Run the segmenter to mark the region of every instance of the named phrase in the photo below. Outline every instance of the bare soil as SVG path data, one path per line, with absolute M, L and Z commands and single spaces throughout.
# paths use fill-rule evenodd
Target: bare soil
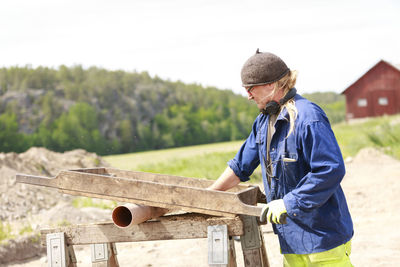
M 354 266 L 400 266 L 400 216 L 396 210 L 400 205 L 400 162 L 374 149 L 369 148 L 363 150 L 353 159 L 346 160 L 347 173 L 342 183 L 354 223 L 355 233 L 352 242 L 352 251 L 351 258 Z M 117 243 L 119 266 L 207 266 L 207 239 L 192 239 L 190 240 L 164 241 L 153 241 L 133 243 Z M 30 217 L 37 220 L 36 224 L 38 228 L 47 223 L 49 219 L 64 216 L 65 220 L 86 222 L 86 223 L 104 220 L 109 220 L 110 211 L 104 211 L 92 208 L 79 210 L 71 207 L 69 200 L 59 196 L 50 192 L 51 196 L 55 198 L 58 205 L 50 208 L 44 204 L 33 204 L 38 206 L 38 211 Z M 282 256 L 279 251 L 279 245 L 276 237 L 271 231 L 270 224 L 263 227 L 269 261 L 271 266 L 282 266 Z M 42 254 L 33 258 L 23 261 L 9 263 L 2 266 L 24 267 L 29 266 L 47 266 L 46 256 Z M 79 266 L 91 266 L 90 251 L 90 246 L 75 246 L 75 251 Z M 25 207 L 19 203 L 10 203 L 16 201 L 23 201 L 23 197 L 14 199 L 2 189 L 0 216 L 4 216 L 5 204 L 14 207 Z M 235 242 L 238 266 L 243 266 L 243 258 L 241 252 L 240 242 Z M 6 216 L 11 216 L 19 219 L 27 217 L 12 211 L 7 211 Z M 11 174 L 10 168 L 6 164 L 0 165 L 2 169 Z M 59 169 L 65 169 L 72 162 L 64 162 Z M 28 189 L 35 191 L 34 195 L 38 196 L 36 190 L 41 194 L 46 194 L 36 188 Z M 34 198 L 30 198 L 25 205 L 30 205 Z M 3 195 L 8 195 L 8 202 L 3 200 Z M 33 158 L 41 158 L 39 154 Z M 3 182 L 0 186 L 5 187 Z M 23 192 L 27 193 L 26 187 Z M 39 198 L 37 202 L 42 203 Z M 47 200 L 47 195 L 43 196 Z

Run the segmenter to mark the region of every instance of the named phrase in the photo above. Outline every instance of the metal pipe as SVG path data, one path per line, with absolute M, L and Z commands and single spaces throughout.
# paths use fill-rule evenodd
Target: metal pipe
M 113 210 L 112 215 L 112 219 L 115 225 L 122 228 L 129 227 L 129 226 L 139 224 L 145 221 L 159 217 L 167 213 L 168 209 L 161 208 L 134 204 L 125 204 L 127 205 L 118 206 Z

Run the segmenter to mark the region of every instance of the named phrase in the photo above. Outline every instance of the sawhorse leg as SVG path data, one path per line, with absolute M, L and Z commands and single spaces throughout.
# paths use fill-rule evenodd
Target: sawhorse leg
M 255 266 L 260 267 L 269 267 L 268 257 L 267 256 L 263 237 L 259 224 L 258 226 L 257 218 L 253 216 L 241 216 L 244 226 L 244 235 L 241 236 L 241 242 L 244 259 L 244 265 L 247 267 L 251 267 Z
M 48 263 L 48 267 L 76 267 L 76 259 L 74 251 L 72 245 L 67 245 L 65 241 L 65 236 L 63 232 L 57 233 L 46 234 L 47 255 Z
M 92 266 L 95 267 L 119 267 L 119 264 L 116 256 L 117 254 L 115 243 L 103 243 L 101 244 L 92 244 L 91 246 L 91 250 Z
M 228 236 L 227 225 L 215 225 L 211 226 L 208 226 L 207 231 L 208 229 L 208 262 L 209 266 L 216 267 L 237 267 L 236 260 L 236 256 L 235 251 L 234 242 L 233 238 Z

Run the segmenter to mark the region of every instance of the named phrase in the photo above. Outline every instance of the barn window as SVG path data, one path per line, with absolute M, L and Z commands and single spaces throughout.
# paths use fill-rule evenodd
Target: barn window
M 384 106 L 388 105 L 388 99 L 385 97 L 380 97 L 378 100 L 378 104 Z
M 359 98 L 357 103 L 359 107 L 366 107 L 367 105 L 367 99 L 363 98 Z

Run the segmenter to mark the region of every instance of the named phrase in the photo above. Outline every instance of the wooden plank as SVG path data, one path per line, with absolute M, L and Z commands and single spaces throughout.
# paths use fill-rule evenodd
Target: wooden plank
M 125 198 L 109 196 L 83 192 L 67 190 L 58 190 L 62 193 L 78 196 L 83 196 L 88 197 L 106 199 L 121 202 L 138 204 L 156 207 L 164 208 L 172 210 L 183 210 L 187 212 L 200 213 L 204 213 L 204 209 L 200 209 L 193 207 L 187 207 L 185 208 L 174 206 L 173 205 L 171 209 L 171 205 L 163 203 L 151 201 L 140 200 Z M 234 217 L 237 215 L 235 214 L 229 213 L 210 210 L 208 210 L 206 214 L 216 216 L 230 217 Z
M 269 264 L 265 248 L 264 240 L 262 234 L 260 227 L 257 222 L 257 220 L 255 217 L 247 216 L 241 216 L 244 226 L 244 235 L 241 236 L 241 242 L 244 259 L 244 265 L 250 267 L 256 266 L 259 267 L 269 267 Z
M 250 205 L 256 205 L 257 203 L 258 198 L 258 194 L 260 191 L 260 190 L 257 186 L 255 190 L 253 187 L 251 187 L 244 189 L 237 193 L 238 198 L 244 203 Z
M 17 182 L 29 184 L 42 186 L 49 187 L 57 187 L 57 182 L 55 178 L 51 178 L 47 177 L 30 175 L 24 174 L 17 174 L 16 176 L 16 180 Z
M 202 179 L 192 178 L 179 176 L 159 174 L 155 173 L 150 173 L 135 171 L 130 171 L 108 168 L 105 170 L 112 175 L 116 177 L 122 177 L 124 178 L 140 180 L 154 182 L 166 184 L 176 185 L 190 187 L 202 188 L 206 188 L 211 185 L 212 185 L 213 181 Z
M 156 220 L 148 221 L 138 225 L 134 225 L 128 228 L 119 228 L 110 222 L 105 223 L 87 224 L 78 225 L 56 228 L 41 229 L 42 244 L 45 244 L 45 237 L 47 233 L 61 232 L 65 233 L 66 243 L 70 245 L 118 242 L 131 242 L 155 240 L 187 239 L 196 238 L 207 238 L 207 226 L 212 225 L 226 224 L 228 227 L 228 234 L 231 236 L 239 236 L 243 234 L 243 223 L 239 217 L 232 218 L 220 217 L 215 217 L 199 214 L 184 214 L 182 215 L 174 215 L 161 217 Z
M 67 245 L 67 252 L 69 259 L 69 263 L 68 267 L 77 267 L 77 262 L 74 250 L 72 245 Z
M 108 171 L 108 168 L 102 167 L 95 167 L 93 168 L 83 168 L 70 170 L 70 171 L 74 171 L 88 173 L 104 175 L 112 176 L 111 175 Z
M 262 260 L 262 256 L 260 253 L 260 249 L 252 249 L 248 250 L 243 250 L 244 262 L 244 266 L 249 267 L 264 267 Z
M 114 177 L 118 176 L 129 179 L 141 179 L 146 181 L 159 182 L 163 181 L 169 184 L 177 183 L 181 185 L 191 185 L 203 188 L 210 186 L 213 182 L 213 181 L 175 176 L 147 173 L 145 173 L 149 175 L 144 175 L 139 177 L 135 175 L 141 172 L 118 170 L 120 169 L 99 167 L 100 168 L 88 168 L 73 170 L 74 171 L 84 172 L 88 173 L 108 175 Z M 171 206 L 167 204 L 153 201 L 139 200 L 133 200 L 128 198 L 124 198 L 110 197 L 102 195 L 90 193 L 82 193 L 82 192 L 60 189 L 59 191 L 62 193 L 79 196 L 83 196 L 95 198 L 100 198 L 112 200 L 120 202 L 132 203 L 150 206 L 165 208 L 171 208 Z M 215 216 L 224 216 L 233 217 L 237 214 L 227 214 L 222 212 L 214 211 L 209 211 L 207 214 Z M 202 213 L 203 209 L 198 209 L 194 207 L 189 208 L 185 210 L 188 212 Z M 237 186 L 235 191 L 242 189 L 248 188 L 248 186 Z M 190 181 L 185 184 L 185 180 Z M 195 180 L 194 182 L 190 180 Z
M 165 184 L 184 186 L 187 187 L 206 188 L 212 185 L 215 182 L 213 181 L 202 178 L 194 178 L 179 176 L 154 173 L 135 171 L 119 170 L 121 169 L 99 167 L 101 168 L 88 168 L 72 170 L 73 171 L 89 173 L 106 175 L 114 177 L 118 177 L 138 180 L 155 182 Z M 238 192 L 249 187 L 249 185 L 238 185 L 227 191 L 230 192 Z
M 101 175 L 80 173 L 76 172 L 62 171 L 58 176 L 58 187 L 69 190 L 118 197 L 162 203 L 167 204 L 172 208 L 177 207 L 190 211 L 192 207 L 200 209 L 204 209 L 202 213 L 207 213 L 208 210 L 234 214 L 245 214 L 259 216 L 261 208 L 244 204 L 239 198 L 237 194 L 226 192 L 208 190 L 201 188 L 185 187 L 148 181 L 136 180 L 129 180 L 124 178 L 116 177 L 111 178 L 106 176 Z M 258 187 L 252 187 L 256 194 Z
M 174 209 L 178 208 L 187 211 L 195 211 L 214 215 L 216 212 L 224 214 L 244 214 L 248 215 L 259 216 L 261 211 L 261 207 L 245 204 L 239 197 L 241 193 L 224 192 L 220 191 L 208 190 L 203 188 L 187 187 L 169 184 L 118 177 L 113 177 L 106 175 L 101 175 L 90 173 L 71 171 L 62 171 L 54 178 L 50 179 L 46 178 L 46 186 L 56 187 L 65 191 L 63 192 L 77 191 L 76 195 L 80 195 L 87 196 L 87 194 L 100 198 L 112 199 L 117 201 L 123 198 L 133 203 L 151 205 L 151 206 Z M 26 183 L 37 184 L 44 183 L 35 180 L 44 180 L 43 177 L 31 177 L 25 180 L 17 176 L 17 182 L 22 181 Z M 259 188 L 254 186 L 245 189 L 246 194 L 252 194 L 257 195 Z M 148 203 L 138 202 L 143 201 Z
M 259 229 L 261 240 L 261 248 L 260 248 L 262 256 L 263 266 L 266 267 L 270 267 L 270 266 L 266 249 L 265 245 L 265 241 L 261 227 L 259 227 Z
M 111 254 L 110 263 L 110 267 L 119 267 L 119 263 L 117 257 L 117 251 L 115 243 L 111 243 L 110 246 L 111 244 Z
M 235 247 L 234 242 L 235 242 L 233 238 L 230 235 L 229 240 L 229 258 L 228 267 L 237 267 L 236 256 Z

